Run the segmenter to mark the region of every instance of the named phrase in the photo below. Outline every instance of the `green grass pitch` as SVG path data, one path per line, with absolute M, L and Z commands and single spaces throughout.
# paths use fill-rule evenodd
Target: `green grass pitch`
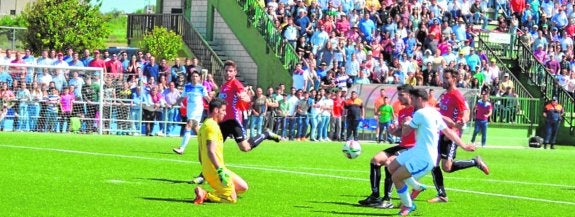
M 196 205 L 192 203 L 194 185 L 186 183 L 201 170 L 197 160 L 197 142 L 192 140 L 185 155 L 172 154 L 171 149 L 179 144 L 181 138 L 130 137 L 60 134 L 0 133 L 0 216 L 396 216 L 398 209 L 385 210 L 358 206 L 356 202 L 369 194 L 369 161 L 373 154 L 391 145 L 362 142 L 363 152 L 359 158 L 352 160 L 345 158 L 341 152 L 342 144 L 337 142 L 323 143 L 297 142 L 266 142 L 250 153 L 242 153 L 231 139 L 225 143 L 225 161 L 229 168 L 241 176 L 248 182 L 250 189 L 240 197 L 237 204 L 214 204 Z M 473 168 L 444 175 L 450 202 L 441 204 L 430 204 L 424 201 L 436 195 L 430 174 L 420 180 L 429 187 L 415 202 L 419 208 L 411 215 L 418 216 L 572 216 L 575 208 L 575 176 L 573 172 L 575 148 L 562 146 L 555 150 L 531 149 L 525 148 L 527 144 L 524 131 L 513 130 L 489 129 L 488 148 L 479 148 L 474 154 L 458 150 L 458 159 L 467 159 L 480 154 L 490 167 L 491 175 L 485 176 L 479 169 Z M 394 191 L 394 204 L 400 203 Z

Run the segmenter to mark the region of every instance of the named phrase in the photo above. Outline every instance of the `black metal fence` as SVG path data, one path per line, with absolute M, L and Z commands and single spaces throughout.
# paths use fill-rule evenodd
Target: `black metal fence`
M 147 32 L 152 31 L 154 27 L 159 26 L 166 28 L 173 31 L 182 36 L 183 41 L 186 45 L 200 62 L 203 67 L 213 74 L 215 80 L 219 81 L 223 80 L 222 72 L 223 66 L 223 62 L 198 32 L 193 27 L 189 21 L 185 17 L 180 14 L 129 14 L 128 17 L 127 33 L 128 43 L 130 43 L 134 40 L 141 40 Z

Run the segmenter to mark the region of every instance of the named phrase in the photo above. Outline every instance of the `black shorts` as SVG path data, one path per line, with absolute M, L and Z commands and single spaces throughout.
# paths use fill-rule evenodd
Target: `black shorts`
M 237 120 L 233 119 L 230 119 L 220 123 L 219 124 L 221 130 L 224 141 L 226 140 L 226 138 L 230 136 L 234 138 L 237 143 L 243 142 L 246 138 L 246 132 L 244 128 Z
M 390 147 L 382 151 L 386 153 L 388 157 L 390 156 L 397 155 L 401 152 L 407 149 L 407 148 L 396 145 L 397 146 Z
M 447 159 L 452 160 L 456 158 L 456 154 L 457 146 L 453 141 L 449 140 L 446 136 L 442 134 L 439 139 L 438 149 L 441 159 Z

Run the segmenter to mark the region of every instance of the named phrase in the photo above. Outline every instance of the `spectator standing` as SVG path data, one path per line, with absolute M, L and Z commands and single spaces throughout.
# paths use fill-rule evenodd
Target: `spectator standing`
M 386 140 L 390 142 L 390 143 L 393 142 L 392 137 L 388 132 L 388 129 L 395 119 L 393 107 L 388 103 L 388 98 L 389 97 L 385 96 L 383 98 L 383 102 L 377 107 L 377 111 L 375 114 L 377 115 L 378 119 L 378 126 L 379 130 L 378 134 L 377 141 L 378 144 Z M 382 137 L 385 133 L 386 137 L 386 138 Z
M 364 117 L 365 113 L 362 100 L 358 98 L 358 95 L 356 91 L 351 91 L 351 97 L 345 101 L 345 107 L 348 111 L 346 119 L 347 119 L 347 133 L 346 137 L 347 141 L 352 140 L 358 141 L 358 133 L 357 129 L 360 121 Z
M 61 115 L 61 119 L 60 126 L 61 132 L 70 132 L 70 118 L 72 113 L 73 103 L 75 99 L 74 93 L 70 93 L 70 92 L 68 87 L 64 87 L 62 95 L 60 97 Z M 66 128 L 64 128 L 64 123 L 66 123 Z
M 342 98 L 341 89 L 338 89 L 335 93 L 333 99 L 333 110 L 330 129 L 333 134 L 331 138 L 335 141 L 342 141 L 343 135 L 342 137 L 343 128 L 342 130 L 343 124 L 342 117 L 344 106 L 344 99 Z
M 481 98 L 476 104 L 474 109 L 475 113 L 475 126 L 471 141 L 473 143 L 475 143 L 475 138 L 480 131 L 482 136 L 481 141 L 482 148 L 486 144 L 487 132 L 487 128 L 489 117 L 491 116 L 493 108 L 489 100 L 489 94 L 484 90 L 481 94 Z
M 252 105 L 251 109 L 252 109 L 250 120 L 251 124 L 250 125 L 250 138 L 254 138 L 256 135 L 260 135 L 262 133 L 262 129 L 265 116 L 265 115 L 267 111 L 267 98 L 263 93 L 263 91 L 261 87 L 257 87 L 256 90 L 255 95 L 252 100 Z
M 149 63 L 145 65 L 144 70 L 144 75 L 149 79 L 147 80 L 151 80 L 151 78 L 154 78 L 154 80 L 158 80 L 159 74 L 160 71 L 159 66 L 155 61 L 155 57 L 151 57 Z
M 333 112 L 333 109 L 334 103 L 331 96 L 333 94 L 330 92 L 326 92 L 326 90 L 321 88 L 320 92 L 322 96 L 320 102 L 321 110 L 318 129 L 319 133 L 319 140 L 328 142 L 330 141 L 328 133 L 328 129 L 330 125 L 330 119 Z
M 558 130 L 564 114 L 564 110 L 562 105 L 558 103 L 557 96 L 553 97 L 551 102 L 550 102 L 545 106 L 543 116 L 546 120 L 545 127 L 544 148 L 546 149 L 549 144 L 552 150 L 556 142 Z

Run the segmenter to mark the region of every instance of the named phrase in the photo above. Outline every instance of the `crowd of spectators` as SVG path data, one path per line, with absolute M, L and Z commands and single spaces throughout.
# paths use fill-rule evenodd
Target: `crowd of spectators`
M 490 57 L 480 50 L 476 50 L 475 41 L 478 32 L 487 30 L 487 26 L 493 17 L 497 26 L 492 31 L 519 35 L 530 34 L 529 40 L 535 51 L 541 43 L 545 53 L 567 51 L 573 53 L 572 38 L 575 33 L 573 1 L 558 1 L 519 0 L 515 1 L 493 0 L 458 1 L 436 0 L 382 1 L 373 0 L 266 0 L 266 10 L 270 19 L 273 20 L 287 43 L 294 47 L 302 61 L 293 74 L 294 86 L 298 89 L 308 90 L 312 88 L 317 90 L 323 85 L 344 86 L 338 82 L 361 83 L 375 83 L 441 86 L 441 70 L 447 67 L 459 69 L 462 75 L 458 79 L 458 87 L 473 88 L 490 87 L 490 93 L 505 93 L 505 89 L 499 88 L 499 80 L 504 80 L 504 74 Z M 575 69 L 569 68 L 566 74 L 556 73 L 558 79 L 567 91 L 573 93 L 575 89 L 575 80 L 569 78 Z M 571 54 L 564 58 L 575 64 Z M 554 55 L 559 61 L 566 55 Z M 545 64 L 551 59 L 547 56 L 542 60 Z M 542 26 L 542 30 L 538 31 L 538 26 Z
M 112 123 L 116 126 L 115 134 L 138 134 L 143 133 L 151 135 L 155 123 L 161 123 L 157 135 L 165 135 L 173 131 L 176 122 L 180 121 L 179 109 L 182 105 L 175 103 L 192 71 L 204 72 L 202 82 L 212 94 L 217 88 L 213 76 L 202 69 L 196 58 L 187 58 L 183 61 L 176 59 L 173 65 L 168 65 L 165 59 L 158 61 L 149 53 L 137 52 L 130 56 L 124 51 L 118 53 L 96 50 L 92 53 L 85 49 L 81 55 L 72 49 L 67 49 L 66 54 L 53 50 L 41 51 L 41 56 L 36 57 L 28 50 L 20 52 L 7 49 L 0 58 L 0 64 L 9 64 L 0 68 L 0 95 L 3 111 L 7 113 L 6 117 L 0 124 L 0 130 L 11 129 L 18 131 L 53 132 L 77 131 L 89 133 L 97 131 L 99 127 L 109 130 Z M 12 64 L 27 64 L 40 66 L 77 67 L 73 70 L 53 68 L 10 66 Z M 104 109 L 102 114 L 98 113 L 100 92 L 103 92 Z M 92 70 L 83 70 L 82 67 L 95 67 L 102 68 L 104 75 Z M 99 118 L 104 119 L 104 126 L 98 126 Z M 12 126 L 7 125 L 6 120 L 14 120 Z M 74 117 L 84 121 L 74 124 Z

